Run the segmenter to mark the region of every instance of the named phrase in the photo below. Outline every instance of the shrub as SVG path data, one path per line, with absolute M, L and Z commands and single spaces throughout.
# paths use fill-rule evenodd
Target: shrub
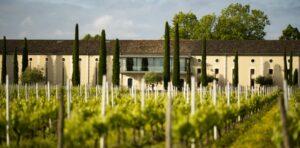
M 42 71 L 36 68 L 30 69 L 31 68 L 27 68 L 22 74 L 22 79 L 21 77 L 22 83 L 26 83 L 31 84 L 43 82 L 45 79 L 45 78 L 42 73 Z
M 144 75 L 145 83 L 151 85 L 152 84 L 156 84 L 162 81 L 162 78 L 160 74 L 152 72 L 149 72 Z
M 273 81 L 272 77 L 268 76 L 258 76 L 255 81 L 256 81 L 256 83 L 261 85 L 262 86 L 268 86 L 273 85 Z

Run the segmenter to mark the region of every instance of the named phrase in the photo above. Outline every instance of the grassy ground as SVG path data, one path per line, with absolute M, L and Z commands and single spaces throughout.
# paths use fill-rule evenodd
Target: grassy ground
M 279 108 L 277 103 L 274 103 L 267 107 L 261 112 L 254 115 L 237 126 L 236 129 L 227 134 L 214 145 L 217 147 L 228 147 L 241 148 L 239 147 L 247 148 L 247 147 L 251 148 L 256 147 L 254 148 L 267 147 L 276 147 L 272 140 L 271 141 L 273 128 L 275 125 L 274 116 L 279 112 Z

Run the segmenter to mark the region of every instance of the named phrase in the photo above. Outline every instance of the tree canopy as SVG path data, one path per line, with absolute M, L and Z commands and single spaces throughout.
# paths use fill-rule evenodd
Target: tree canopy
M 299 40 L 300 38 L 300 33 L 298 29 L 298 28 L 295 27 L 295 28 L 291 25 L 290 24 L 282 31 L 282 35 L 278 38 L 281 40 Z
M 180 38 L 187 39 L 203 39 L 204 36 L 208 39 L 234 40 L 245 40 L 247 39 L 252 40 L 256 39 L 260 40 L 263 39 L 266 34 L 265 27 L 270 24 L 268 17 L 263 11 L 256 9 L 251 9 L 249 5 L 243 5 L 238 3 L 230 4 L 230 5 L 222 10 L 220 15 L 216 17 L 215 13 L 206 15 L 199 19 L 197 17 L 194 13 L 190 12 L 186 13 L 182 12 L 177 13 L 173 18 L 173 25 L 171 29 L 172 33 L 172 36 L 174 36 L 174 24 L 178 23 L 180 30 L 179 29 Z

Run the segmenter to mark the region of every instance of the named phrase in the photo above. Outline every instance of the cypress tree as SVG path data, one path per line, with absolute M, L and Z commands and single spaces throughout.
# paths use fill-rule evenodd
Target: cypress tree
M 291 50 L 290 54 L 289 69 L 289 74 L 288 72 L 289 76 L 288 77 L 289 81 L 289 85 L 293 85 L 293 53 Z
M 170 30 L 169 25 L 167 21 L 165 24 L 165 28 L 164 45 L 164 56 L 163 75 L 164 89 L 167 90 L 168 84 L 168 83 L 170 80 L 170 41 L 169 28 Z
M 3 40 L 3 47 L 2 51 L 3 49 L 2 54 L 2 67 L 1 76 L 1 80 L 2 84 L 5 84 L 6 82 L 6 77 L 7 73 L 6 62 L 7 51 L 6 46 L 6 38 L 4 35 Z
M 174 43 L 173 60 L 173 72 L 172 76 L 173 86 L 178 87 L 176 88 L 180 89 L 180 69 L 179 52 L 179 47 L 180 49 L 179 40 L 179 36 L 178 23 L 176 23 L 175 26 L 175 34 Z
M 296 69 L 294 70 L 293 79 L 293 85 L 296 86 L 298 85 L 298 70 Z
M 100 43 L 99 58 L 99 66 L 98 71 L 99 69 L 98 76 L 98 80 L 99 78 L 98 83 L 100 85 L 102 85 L 102 81 L 103 75 L 106 75 L 106 43 L 105 30 L 102 30 L 101 35 Z
M 202 43 L 202 57 L 201 66 L 202 70 L 201 74 L 200 81 L 202 85 L 203 86 L 207 86 L 208 84 L 207 77 L 206 62 L 206 39 L 204 36 Z
M 28 39 L 24 38 L 24 47 L 22 53 L 22 72 L 24 72 L 28 66 L 28 53 L 27 40 Z
M 238 73 L 239 75 L 238 60 L 238 50 L 236 50 L 235 52 L 234 67 L 233 73 L 234 71 L 233 76 L 233 86 L 236 87 L 238 86 L 239 82 L 239 77 Z
M 113 74 L 112 79 L 114 87 L 115 86 L 119 86 L 119 83 L 120 79 L 119 81 L 120 69 L 119 53 L 120 48 L 119 41 L 120 40 L 116 39 L 115 48 L 113 56 Z
M 13 72 L 14 77 L 13 81 L 14 79 L 14 84 L 18 84 L 18 69 L 19 71 L 18 62 L 18 56 L 17 58 L 18 54 L 17 51 L 19 50 L 16 48 L 15 47 L 14 54 L 13 69 L 14 74 Z
M 288 80 L 288 75 L 287 66 L 286 53 L 286 49 L 284 49 L 284 58 L 283 56 L 284 60 L 284 78 L 287 82 Z
M 78 24 L 76 24 L 75 29 L 75 37 L 72 53 L 73 70 L 72 77 L 72 83 L 75 87 L 76 86 L 80 85 L 80 77 L 79 60 L 79 31 Z
M 186 78 L 186 82 L 189 87 L 191 87 L 191 70 L 190 63 L 190 59 L 188 59 L 186 68 L 187 72 Z

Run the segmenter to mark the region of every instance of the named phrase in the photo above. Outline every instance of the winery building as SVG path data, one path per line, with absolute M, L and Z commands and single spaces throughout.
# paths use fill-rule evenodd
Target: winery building
M 259 40 L 240 40 L 233 41 L 211 40 L 207 42 L 207 73 L 217 78 L 220 85 L 224 85 L 228 82 L 232 82 L 234 63 L 234 50 L 238 50 L 239 54 L 239 83 L 243 86 L 253 86 L 257 85 L 254 81 L 257 76 L 272 76 L 275 85 L 281 86 L 283 81 L 284 73 L 284 64 L 283 60 L 284 48 L 287 52 L 287 59 L 289 59 L 289 53 L 293 50 L 293 71 L 300 68 L 300 41 Z M 163 56 L 164 52 L 163 45 L 164 40 L 120 40 L 120 81 L 121 86 L 128 87 L 134 85 L 138 87 L 144 74 L 150 71 L 153 72 L 162 73 L 163 69 Z M 52 84 L 60 84 L 63 80 L 66 81 L 72 77 L 72 56 L 73 40 L 28 40 L 29 60 L 28 64 L 30 68 L 37 68 L 42 70 L 47 80 Z M 100 46 L 98 41 L 80 41 L 80 62 L 81 84 L 96 85 L 98 78 L 97 79 L 99 53 L 98 50 Z M 202 42 L 193 40 L 180 40 L 180 70 L 182 82 L 185 80 L 187 62 L 190 62 L 192 74 L 196 77 L 198 82 L 202 69 L 201 64 Z M 23 40 L 7 40 L 7 48 L 8 52 L 7 61 L 7 71 L 11 83 L 13 79 L 13 52 L 15 48 L 18 48 L 19 75 L 21 75 L 22 59 L 22 51 L 24 44 Z M 112 69 L 113 53 L 115 41 L 107 40 L 107 78 L 110 84 L 112 77 Z M 142 60 L 147 61 L 147 68 L 142 68 Z M 172 54 L 173 48 L 171 44 L 171 69 L 172 71 Z M 3 60 L 1 55 L 0 61 Z M 1 48 L 3 47 L 1 41 Z M 131 61 L 129 65 L 128 61 Z M 2 49 L 0 52 L 2 54 Z

